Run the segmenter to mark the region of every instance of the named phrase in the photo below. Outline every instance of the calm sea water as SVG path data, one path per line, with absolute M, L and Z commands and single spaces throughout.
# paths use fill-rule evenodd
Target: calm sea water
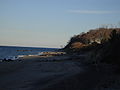
M 9 46 L 0 46 L 0 59 L 3 59 L 10 56 L 14 56 L 18 57 L 16 56 L 29 55 L 37 55 L 41 53 L 42 52 L 50 51 L 54 51 L 58 49 L 54 48 L 43 48 L 29 47 L 23 47 Z

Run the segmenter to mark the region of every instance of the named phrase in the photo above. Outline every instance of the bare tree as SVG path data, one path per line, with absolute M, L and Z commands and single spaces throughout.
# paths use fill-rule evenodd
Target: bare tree
M 103 28 L 107 29 L 108 28 L 108 24 L 103 24 L 99 26 L 101 27 L 99 28 Z

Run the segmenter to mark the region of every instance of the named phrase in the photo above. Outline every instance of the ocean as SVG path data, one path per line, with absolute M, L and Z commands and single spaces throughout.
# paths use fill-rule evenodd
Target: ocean
M 10 46 L 0 46 L 0 59 L 5 59 L 9 57 L 21 57 L 25 55 L 39 55 L 43 53 L 41 52 L 54 51 L 58 49 L 56 48 L 45 48 L 31 47 L 24 47 Z

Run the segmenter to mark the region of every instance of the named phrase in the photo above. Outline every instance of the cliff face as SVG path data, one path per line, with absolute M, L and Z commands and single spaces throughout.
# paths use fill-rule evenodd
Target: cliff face
M 80 49 L 80 48 L 88 46 L 94 43 L 99 43 L 97 44 L 103 43 L 103 42 L 108 40 L 110 37 L 111 32 L 114 30 L 117 30 L 115 31 L 120 32 L 120 28 L 108 28 L 110 29 L 104 28 L 101 28 L 97 29 L 91 30 L 86 33 L 82 33 L 78 35 L 73 36 L 68 43 L 64 48 L 65 49 Z

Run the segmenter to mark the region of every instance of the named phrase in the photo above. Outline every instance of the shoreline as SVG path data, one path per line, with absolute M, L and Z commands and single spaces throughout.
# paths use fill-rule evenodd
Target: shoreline
M 34 56 L 38 57 L 37 56 L 45 57 L 49 57 L 52 56 L 50 57 L 57 56 L 62 56 L 67 54 L 65 52 L 55 51 L 47 51 L 45 52 L 38 52 L 38 54 L 32 55 L 33 54 L 25 55 L 21 55 L 13 56 L 9 56 L 5 55 L 7 56 L 2 59 L 0 59 L 0 62 L 6 61 L 10 61 L 21 60 L 19 59 L 26 57 L 31 56 L 35 57 Z

